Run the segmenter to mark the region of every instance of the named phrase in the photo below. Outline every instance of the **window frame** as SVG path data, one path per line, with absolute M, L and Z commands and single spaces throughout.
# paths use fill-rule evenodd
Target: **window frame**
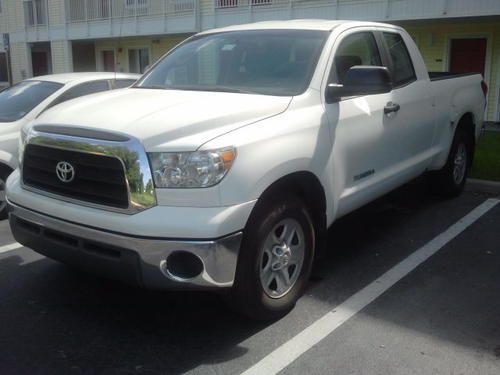
M 415 68 L 414 62 L 412 56 L 404 39 L 402 34 L 397 31 L 393 30 L 379 30 L 377 32 L 379 41 L 381 45 L 388 60 L 388 68 L 392 79 L 393 89 L 398 89 L 410 85 L 418 80 L 417 74 Z M 413 74 L 412 77 L 400 82 L 396 82 L 394 78 L 395 74 L 395 66 L 394 61 L 390 53 L 389 47 L 383 34 L 392 34 L 396 35 L 400 37 L 407 54 L 410 60 L 411 65 Z

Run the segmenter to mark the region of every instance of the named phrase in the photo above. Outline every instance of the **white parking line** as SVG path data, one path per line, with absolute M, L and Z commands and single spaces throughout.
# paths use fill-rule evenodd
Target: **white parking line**
M 7 245 L 1 246 L 0 247 L 0 254 L 3 253 L 18 249 L 23 247 L 24 246 L 20 244 L 16 242 L 17 243 L 12 243 Z
M 344 323 L 381 295 L 417 267 L 437 252 L 500 202 L 498 199 L 488 199 L 446 230 L 367 286 L 352 296 L 343 303 L 328 313 L 281 346 L 272 352 L 241 375 L 270 375 L 278 373 L 311 348 L 325 338 Z

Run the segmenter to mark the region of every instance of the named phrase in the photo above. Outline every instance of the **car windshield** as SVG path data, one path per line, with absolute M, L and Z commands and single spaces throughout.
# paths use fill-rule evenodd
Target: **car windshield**
M 0 92 L 0 122 L 12 122 L 22 118 L 41 102 L 62 87 L 63 85 L 55 82 L 39 81 L 24 81 Z
M 193 38 L 167 54 L 135 87 L 146 88 L 190 90 L 253 93 L 269 95 L 286 96 L 298 95 L 307 88 L 320 53 L 328 33 L 323 31 L 303 30 L 257 30 L 228 32 L 204 35 Z

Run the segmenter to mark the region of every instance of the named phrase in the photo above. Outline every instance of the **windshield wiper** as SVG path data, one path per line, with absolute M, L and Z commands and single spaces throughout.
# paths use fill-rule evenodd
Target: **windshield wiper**
M 235 88 L 227 87 L 212 87 L 205 89 L 206 91 L 223 92 L 237 93 L 252 94 L 258 94 L 257 92 L 253 91 L 239 89 Z
M 257 92 L 245 90 L 229 87 L 218 86 L 210 87 L 201 87 L 179 86 L 174 86 L 152 85 L 146 86 L 136 86 L 137 88 L 150 89 L 176 90 L 197 91 L 223 92 L 233 93 L 254 94 L 258 94 Z

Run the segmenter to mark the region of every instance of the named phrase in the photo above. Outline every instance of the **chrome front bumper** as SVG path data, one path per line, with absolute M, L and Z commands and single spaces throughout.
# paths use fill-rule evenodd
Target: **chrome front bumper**
M 135 237 L 120 233 L 110 232 L 54 218 L 16 205 L 9 202 L 9 220 L 13 234 L 18 242 L 46 256 L 99 274 L 103 276 L 145 286 L 149 288 L 172 289 L 186 288 L 191 289 L 217 288 L 232 287 L 234 280 L 239 250 L 242 238 L 242 231 L 222 238 L 211 240 L 179 240 L 145 237 Z M 181 252 L 193 255 L 201 261 L 202 271 L 194 277 L 186 278 L 173 275 L 168 269 L 168 259 L 171 254 Z

